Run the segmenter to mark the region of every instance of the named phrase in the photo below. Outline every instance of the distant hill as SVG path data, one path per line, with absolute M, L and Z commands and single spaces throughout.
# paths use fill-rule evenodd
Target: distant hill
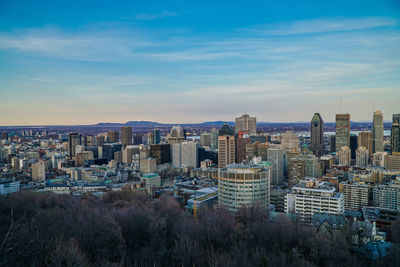
M 157 123 L 159 122 L 145 121 L 129 121 L 124 124 L 127 125 L 132 126 L 130 125 L 136 126 L 140 125 L 143 126 L 147 126 L 160 125 L 164 125 L 166 124 Z
M 199 123 L 199 125 L 224 125 L 222 124 L 227 123 L 229 125 L 233 125 L 236 123 L 232 121 L 225 122 L 227 121 L 209 121 L 207 122 Z

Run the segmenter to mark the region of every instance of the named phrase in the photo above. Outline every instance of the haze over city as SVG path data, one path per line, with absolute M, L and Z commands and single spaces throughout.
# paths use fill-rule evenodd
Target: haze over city
M 385 121 L 391 121 L 391 115 L 397 112 L 400 98 L 400 56 L 399 1 L 336 1 L 332 3 L 309 1 L 279 3 L 267 1 L 252 1 L 245 4 L 227 1 L 192 3 L 184 1 L 160 1 L 156 3 L 122 2 L 110 6 L 110 2 L 88 1 L 57 2 L 1 1 L 0 7 L 0 125 L 40 125 L 93 124 L 101 122 L 123 122 L 133 120 L 145 120 L 166 123 L 191 123 L 219 120 L 231 121 L 246 110 L 261 121 L 280 122 L 309 121 L 314 112 L 320 112 L 325 121 L 334 122 L 336 113 L 350 112 L 352 121 L 371 121 L 374 109 L 382 110 Z

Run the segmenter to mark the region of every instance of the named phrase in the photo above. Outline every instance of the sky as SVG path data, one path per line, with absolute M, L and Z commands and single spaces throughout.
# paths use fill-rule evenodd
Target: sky
M 144 120 L 168 123 L 182 123 L 220 120 L 231 121 L 245 112 L 257 117 L 257 121 L 280 122 L 310 121 L 315 112 L 319 112 L 325 121 L 334 121 L 336 113 L 350 113 L 352 121 L 372 121 L 373 110 L 381 110 L 386 121 L 390 121 L 393 113 L 400 113 L 400 0 L 328 1 L 88 1 L 38 1 L 0 0 L 0 126 L 20 125 L 93 124 L 101 122 L 123 122 L 135 120 Z

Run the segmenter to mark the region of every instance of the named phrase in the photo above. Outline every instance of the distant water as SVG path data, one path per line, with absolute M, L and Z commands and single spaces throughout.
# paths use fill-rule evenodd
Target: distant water
M 299 131 L 298 136 L 305 137 L 310 137 L 310 132 L 300 132 Z M 384 130 L 384 136 L 389 136 L 391 135 L 391 131 L 389 130 Z M 331 131 L 332 132 L 324 132 L 324 135 L 328 136 L 335 135 L 335 132 Z M 362 131 L 352 131 L 349 133 L 357 135 Z

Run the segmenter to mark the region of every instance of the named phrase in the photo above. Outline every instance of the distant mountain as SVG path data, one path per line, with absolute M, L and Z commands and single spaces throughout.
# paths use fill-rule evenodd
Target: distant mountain
M 229 125 L 233 125 L 236 123 L 232 121 L 211 121 L 207 122 L 199 123 L 201 125 L 224 125 L 222 124 L 227 123 Z
M 93 125 L 96 126 L 107 127 L 118 126 L 122 126 L 125 124 L 117 123 L 100 123 Z
M 164 125 L 166 124 L 157 123 L 159 122 L 145 121 L 129 121 L 125 123 L 125 125 L 134 126 L 140 126 L 138 125 L 145 126 L 160 125 Z

